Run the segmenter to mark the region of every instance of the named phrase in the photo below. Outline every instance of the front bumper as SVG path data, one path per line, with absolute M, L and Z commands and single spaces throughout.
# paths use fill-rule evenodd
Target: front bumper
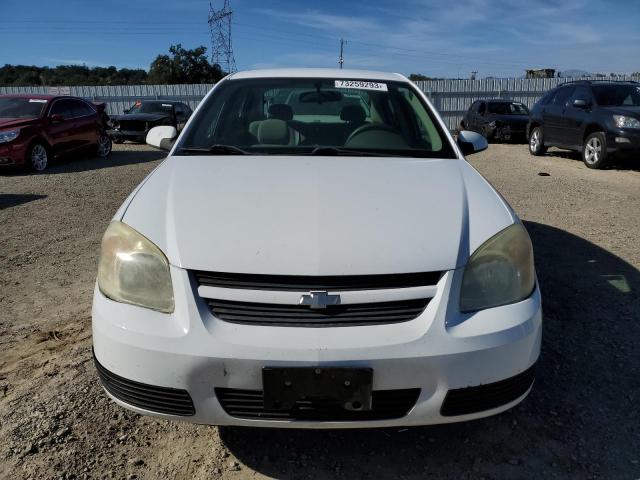
M 24 165 L 26 157 L 27 148 L 28 144 L 17 139 L 11 142 L 0 144 L 0 168 L 8 167 L 9 168 Z
M 628 129 L 615 129 L 606 133 L 606 135 L 608 152 L 614 153 L 614 152 L 626 154 L 636 154 L 640 155 L 640 130 Z
M 206 424 L 300 428 L 334 428 L 424 425 L 468 420 L 498 413 L 515 405 L 527 395 L 530 382 L 525 386 L 520 395 L 504 404 L 480 411 L 455 415 L 443 410 L 443 403 L 449 392 L 502 381 L 528 372 L 537 359 L 540 351 L 542 319 L 539 289 L 523 302 L 463 315 L 455 307 L 461 271 L 447 271 L 438 284 L 437 293 L 422 314 L 411 321 L 390 325 L 326 328 L 271 327 L 233 324 L 216 319 L 198 296 L 187 270 L 171 267 L 176 309 L 171 315 L 110 301 L 95 288 L 93 310 L 93 339 L 96 359 L 108 373 L 155 388 L 185 391 L 193 402 L 193 414 L 168 414 L 134 406 L 116 395 L 109 394 L 117 403 L 140 413 Z M 262 391 L 262 370 L 264 366 L 281 367 L 367 367 L 373 369 L 373 391 L 419 389 L 415 403 L 405 416 L 380 420 L 313 421 L 306 420 L 241 418 L 227 414 L 216 393 L 232 391 Z
M 127 140 L 142 143 L 146 143 L 146 136 L 149 131 L 125 130 L 108 130 L 107 133 L 112 139 L 117 141 L 120 140 L 124 141 Z

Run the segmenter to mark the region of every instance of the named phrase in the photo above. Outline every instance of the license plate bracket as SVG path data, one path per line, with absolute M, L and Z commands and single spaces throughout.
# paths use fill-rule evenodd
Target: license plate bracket
M 298 401 L 315 400 L 330 401 L 349 411 L 370 411 L 372 407 L 372 388 L 373 372 L 372 368 L 316 367 L 264 367 L 262 371 L 263 383 L 263 400 L 265 409 L 274 410 L 291 410 Z

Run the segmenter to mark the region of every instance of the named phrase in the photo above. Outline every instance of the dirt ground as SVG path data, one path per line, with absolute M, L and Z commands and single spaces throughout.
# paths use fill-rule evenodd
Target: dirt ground
M 496 145 L 469 159 L 509 201 L 524 220 L 533 240 L 544 301 L 545 325 L 542 354 L 533 392 L 521 405 L 503 415 L 468 423 L 424 428 L 349 431 L 294 431 L 219 428 L 167 422 L 130 413 L 108 401 L 101 388 L 91 360 L 90 305 L 101 235 L 118 206 L 139 181 L 158 164 L 162 154 L 142 146 L 121 145 L 106 162 L 98 159 L 65 161 L 42 175 L 0 174 L 0 479 L 143 478 L 180 479 L 319 478 L 492 479 L 569 478 L 640 479 L 640 157 L 604 171 L 590 171 L 574 156 L 556 151 L 541 159 L 530 158 L 525 145 Z

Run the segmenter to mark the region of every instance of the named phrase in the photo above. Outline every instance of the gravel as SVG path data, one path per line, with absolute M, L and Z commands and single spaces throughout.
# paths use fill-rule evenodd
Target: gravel
M 348 431 L 294 431 L 222 428 L 168 422 L 130 413 L 110 402 L 101 389 L 91 359 L 90 309 L 100 238 L 112 215 L 131 190 L 157 165 L 162 154 L 146 147 L 127 144 L 116 146 L 110 159 L 68 160 L 39 175 L 17 174 L 0 175 L 0 478 L 185 478 L 408 478 L 460 479 L 471 478 L 640 479 L 640 354 L 640 271 L 640 162 L 627 161 L 604 171 L 589 171 L 576 157 L 556 150 L 542 158 L 530 158 L 524 145 L 494 145 L 469 160 L 514 206 L 532 236 L 545 310 L 543 349 L 533 392 L 521 405 L 502 415 L 468 423 L 420 428 Z

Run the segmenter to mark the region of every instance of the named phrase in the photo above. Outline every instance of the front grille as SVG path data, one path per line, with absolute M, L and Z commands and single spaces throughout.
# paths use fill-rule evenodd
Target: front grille
M 339 421 L 352 421 L 383 420 L 404 417 L 414 406 L 420 393 L 420 389 L 380 390 L 372 392 L 372 411 L 352 411 L 346 410 L 329 400 L 299 400 L 292 410 L 265 410 L 263 403 L 263 392 L 258 390 L 245 390 L 222 388 L 216 388 L 215 392 L 221 405 L 226 413 L 233 417 L 248 419 L 273 420 Z
M 395 274 L 361 275 L 339 276 L 299 276 L 229 273 L 193 271 L 198 286 L 206 286 L 241 289 L 250 289 L 280 291 L 296 291 L 327 290 L 339 291 L 360 290 L 404 288 L 436 285 L 443 272 L 406 273 Z
M 142 132 L 146 131 L 147 127 L 147 123 L 143 121 L 133 120 L 118 120 L 119 126 L 119 130 L 128 131 L 138 131 Z
M 447 393 L 441 409 L 442 416 L 450 416 L 470 414 L 484 411 L 499 407 L 515 400 L 526 393 L 533 383 L 534 379 L 534 365 L 527 370 L 513 377 L 500 381 L 483 385 L 450 390 Z
M 323 327 L 355 326 L 389 324 L 408 321 L 416 318 L 425 309 L 429 302 L 429 298 L 398 301 L 360 304 L 352 304 L 329 306 L 323 309 L 312 309 L 307 306 L 255 303 L 233 301 L 213 299 L 205 299 L 213 315 L 222 320 L 234 323 L 270 326 Z
M 126 379 L 111 372 L 101 365 L 94 355 L 94 362 L 102 384 L 107 391 L 116 398 L 130 405 L 147 410 L 160 413 L 182 416 L 190 416 L 195 414 L 195 409 L 189 393 L 185 390 L 150 385 Z

